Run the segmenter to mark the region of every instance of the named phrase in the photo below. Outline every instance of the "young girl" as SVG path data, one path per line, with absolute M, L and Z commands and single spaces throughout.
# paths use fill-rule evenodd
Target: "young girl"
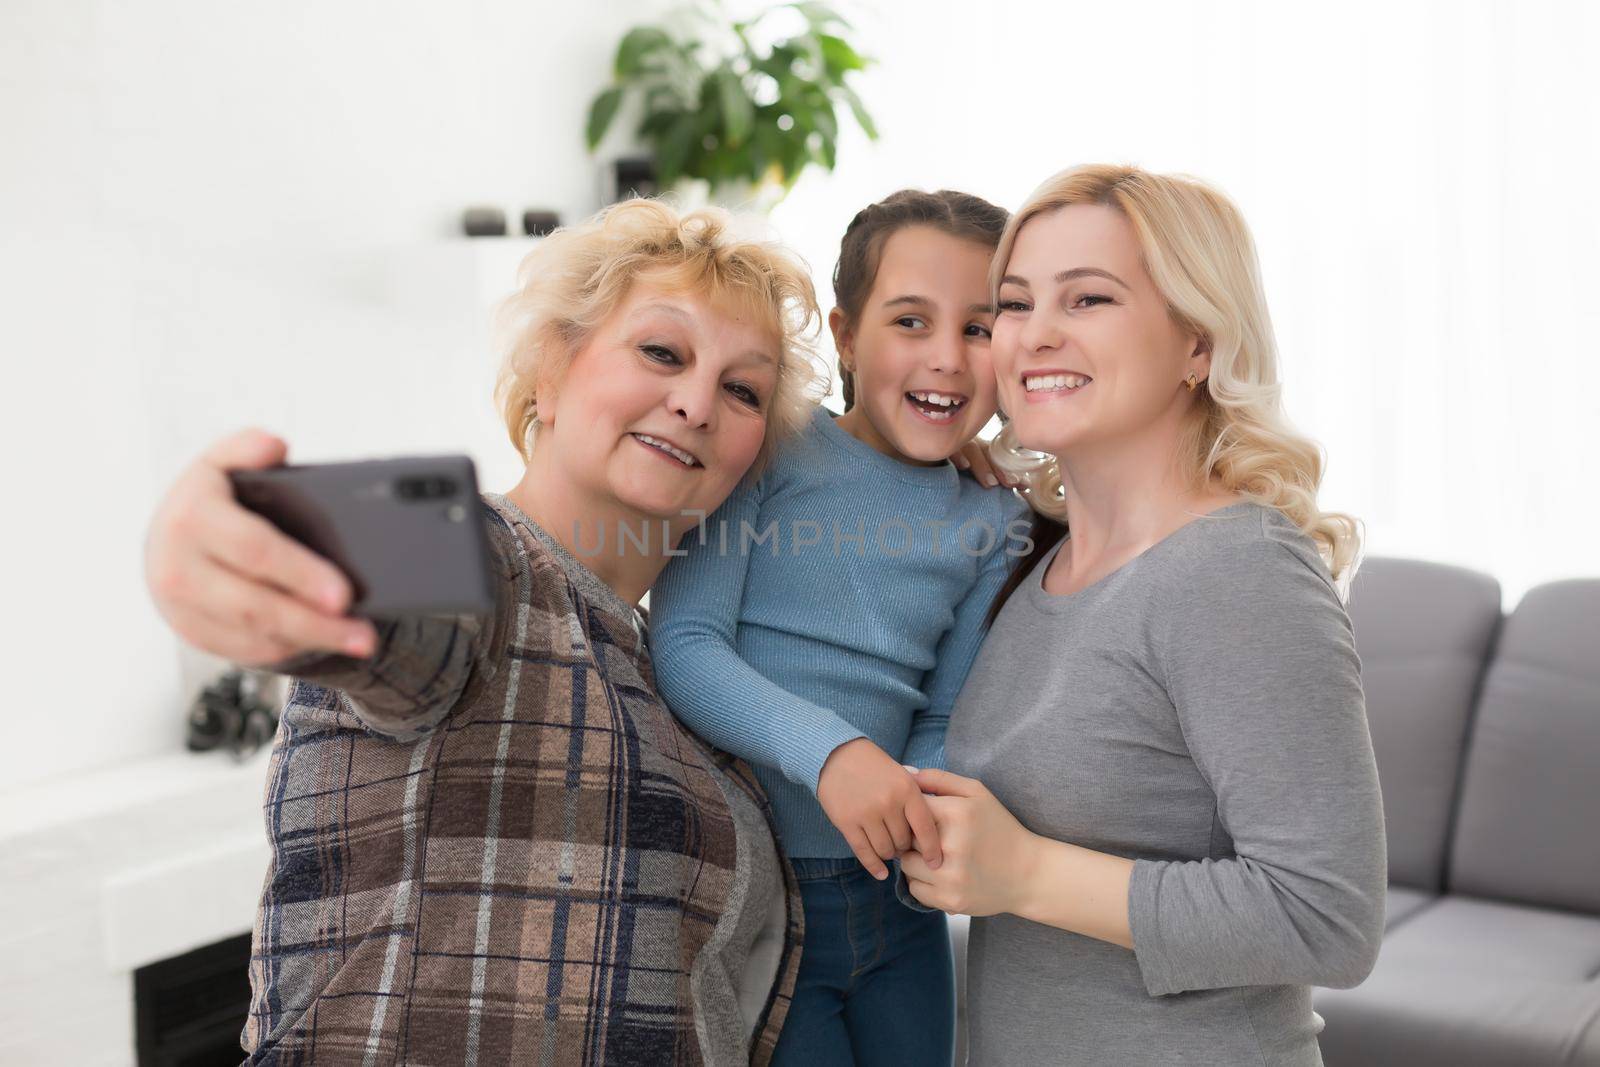
M 1007 214 L 981 199 L 961 193 L 901 191 L 859 213 L 846 231 L 834 277 L 837 306 L 829 315 L 844 380 L 845 415 L 816 409 L 808 431 L 783 445 L 760 479 L 737 490 L 666 570 L 652 593 L 654 663 L 662 692 L 681 719 L 709 741 L 750 761 L 772 801 L 781 841 L 800 882 L 806 925 L 800 977 L 774 1063 L 948 1064 L 953 1056 L 953 965 L 944 917 L 897 903 L 885 863 L 913 846 L 937 862 L 937 829 L 908 766 L 942 767 L 945 724 L 984 631 L 985 616 L 1027 529 L 1022 501 L 1008 491 L 985 488 L 947 462 L 994 414 L 996 390 L 988 349 L 993 315 L 985 275 Z

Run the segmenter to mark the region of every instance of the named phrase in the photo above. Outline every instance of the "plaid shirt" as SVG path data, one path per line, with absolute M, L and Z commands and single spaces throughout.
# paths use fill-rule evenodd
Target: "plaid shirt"
M 747 766 L 701 742 L 669 713 L 656 692 L 644 639 L 625 604 L 581 593 L 550 548 L 515 507 L 493 495 L 484 498 L 498 589 L 496 615 L 484 620 L 412 619 L 380 626 L 380 651 L 369 662 L 331 656 L 284 665 L 298 676 L 282 718 L 266 786 L 265 813 L 273 853 L 254 932 L 251 1013 L 241 1039 L 252 1063 L 380 1063 L 697 1064 L 704 1061 L 690 974 L 735 889 L 736 828 L 721 782 L 745 792 L 771 823 L 766 801 Z M 767 1063 L 788 1006 L 799 958 L 801 918 L 794 878 L 782 861 L 789 916 L 777 974 L 750 1046 L 752 1063 Z

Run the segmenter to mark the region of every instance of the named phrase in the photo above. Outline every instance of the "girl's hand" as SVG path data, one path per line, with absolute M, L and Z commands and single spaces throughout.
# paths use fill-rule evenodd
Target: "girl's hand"
M 377 636 L 371 623 L 343 616 L 353 596 L 349 581 L 340 570 L 237 503 L 226 473 L 231 470 L 262 469 L 282 464 L 288 452 L 284 441 L 258 430 L 246 430 L 214 443 L 171 487 L 152 520 L 145 552 L 145 578 L 155 604 L 177 634 L 190 644 L 243 665 L 266 666 L 307 651 L 331 651 L 359 657 L 373 654 Z
M 937 867 L 941 861 L 940 835 L 926 798 L 909 772 L 870 739 L 863 737 L 841 744 L 828 756 L 820 775 L 817 797 L 830 821 L 845 837 L 861 864 L 879 881 L 888 876 L 886 862 L 915 847 L 927 866 Z
M 950 461 L 959 469 L 968 471 L 984 485 L 991 488 L 1001 484 L 1013 489 L 1019 483 L 995 466 L 989 455 L 988 442 L 978 436 L 969 441 L 956 453 L 950 457 Z
M 939 828 L 943 863 L 936 869 L 915 852 L 900 857 L 911 893 L 919 902 L 949 913 L 984 916 L 1002 912 L 1019 912 L 1025 888 L 1030 885 L 1041 839 L 1023 827 L 981 782 L 941 770 L 923 769 L 914 776 L 920 788 L 931 795 L 928 802 Z

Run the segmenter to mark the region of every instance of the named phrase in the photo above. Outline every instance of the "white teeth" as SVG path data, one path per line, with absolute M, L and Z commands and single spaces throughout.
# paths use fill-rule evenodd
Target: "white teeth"
M 1084 375 L 1072 374 L 1058 374 L 1054 375 L 1040 375 L 1026 378 L 1024 382 L 1026 391 L 1030 392 L 1065 389 L 1075 389 L 1087 384 L 1091 379 Z
M 924 403 L 929 403 L 944 407 L 958 407 L 964 404 L 965 400 L 963 397 L 932 392 L 913 391 L 907 394 Z
M 693 455 L 675 447 L 669 443 L 644 434 L 635 434 L 636 439 L 671 455 L 687 465 L 692 466 L 700 466 L 699 462 Z

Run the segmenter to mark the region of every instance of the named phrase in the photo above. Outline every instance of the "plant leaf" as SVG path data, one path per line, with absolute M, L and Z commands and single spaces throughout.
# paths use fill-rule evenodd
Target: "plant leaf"
M 591 104 L 586 127 L 586 139 L 588 150 L 594 151 L 604 137 L 618 110 L 623 98 L 624 92 L 623 88 L 614 86 L 599 94 Z
M 814 28 L 829 24 L 836 24 L 847 29 L 853 28 L 849 22 L 845 19 L 834 9 L 826 4 L 809 0 L 789 5 L 801 13 Z
M 869 140 L 876 141 L 879 135 L 875 124 L 860 98 L 850 86 L 841 84 L 838 92 L 843 96 L 851 110 L 854 118 Z
M 797 138 L 792 137 L 786 140 L 783 156 L 784 180 L 786 186 L 791 186 L 797 181 L 808 161 L 809 154 L 803 137 Z
M 659 83 L 646 83 L 648 86 L 645 91 L 643 110 L 647 122 L 664 113 L 671 114 L 686 109 L 686 104 L 675 86 Z
M 867 61 L 855 51 L 853 47 L 839 37 L 825 34 L 818 34 L 816 38 L 820 45 L 824 61 L 831 71 L 841 74 L 846 71 L 866 69 Z
M 836 141 L 824 135 L 819 147 L 820 163 L 831 173 L 836 167 Z
M 824 101 L 812 113 L 810 126 L 815 130 L 827 141 L 837 140 L 838 126 L 831 102 Z
M 826 62 L 824 50 L 817 36 L 808 32 L 792 39 L 788 43 L 798 49 L 815 69 L 814 77 L 821 77 L 825 75 L 826 67 Z
M 752 156 L 757 170 L 763 171 L 770 165 L 778 165 L 781 171 L 784 137 L 772 122 L 772 117 L 758 117 L 754 130 L 752 145 Z
M 658 179 L 663 186 L 669 185 L 682 175 L 684 166 L 701 135 L 697 116 L 689 111 L 678 116 L 656 144 L 656 158 Z
M 779 73 L 788 71 L 798 54 L 789 42 L 780 42 L 774 45 L 768 56 L 757 64 L 758 68 L 766 71 L 776 77 Z
M 733 146 L 742 145 L 749 134 L 754 120 L 754 104 L 747 93 L 739 77 L 729 68 L 725 66 L 718 69 L 714 76 L 716 81 L 719 102 L 726 133 L 726 140 Z
M 637 136 L 644 140 L 653 140 L 663 135 L 681 113 L 681 109 L 674 106 L 666 107 L 653 107 L 647 103 L 646 114 L 636 130 Z
M 620 80 L 635 76 L 643 70 L 650 55 L 660 50 L 673 48 L 673 42 L 666 32 L 655 26 L 641 26 L 630 30 L 619 43 L 614 63 L 614 75 Z

